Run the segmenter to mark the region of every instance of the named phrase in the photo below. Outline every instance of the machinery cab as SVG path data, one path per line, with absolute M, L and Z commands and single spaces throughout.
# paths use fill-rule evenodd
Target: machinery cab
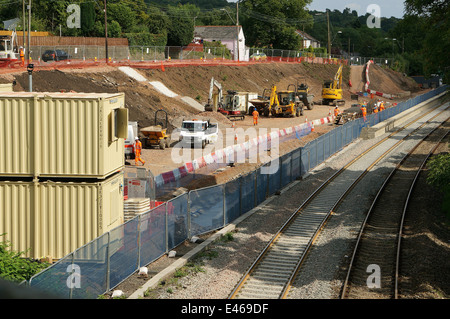
M 302 93 L 300 92 L 304 93 L 308 93 L 309 92 L 309 88 L 307 84 L 301 83 L 302 84 L 298 85 L 297 90 L 297 92 Z
M 281 106 L 287 106 L 293 103 L 295 103 L 296 99 L 296 96 L 295 91 L 282 91 L 278 92 L 278 100 Z
M 226 111 L 235 112 L 240 112 L 240 97 L 237 93 L 236 91 L 228 91 L 228 93 L 225 98 L 224 107 L 224 108 Z
M 14 48 L 14 43 L 16 40 L 16 34 L 13 30 L 11 36 L 0 36 L 0 60 L 17 60 L 17 56 L 15 51 Z

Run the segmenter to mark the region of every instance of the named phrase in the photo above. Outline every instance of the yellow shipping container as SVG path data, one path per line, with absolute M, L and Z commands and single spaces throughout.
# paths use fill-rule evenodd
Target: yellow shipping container
M 124 105 L 124 94 L 88 93 L 54 93 L 0 92 L 0 176 L 31 177 L 35 178 L 50 177 L 104 178 L 122 169 L 124 165 L 124 140 L 127 136 L 128 112 Z
M 0 84 L 0 92 L 13 92 L 13 83 L 9 83 L 7 84 Z
M 0 234 L 5 234 L 0 240 L 9 240 L 12 245 L 11 249 L 18 251 L 27 251 L 26 257 L 34 258 L 51 257 L 55 259 L 59 259 L 101 235 L 120 225 L 124 222 L 123 202 L 123 171 L 102 181 L 92 182 L 61 182 L 47 181 L 43 182 L 5 181 L 0 182 Z

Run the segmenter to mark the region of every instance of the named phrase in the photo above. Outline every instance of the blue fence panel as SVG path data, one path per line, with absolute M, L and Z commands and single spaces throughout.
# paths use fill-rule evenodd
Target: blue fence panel
M 253 172 L 249 174 L 241 177 L 241 215 L 249 211 L 255 207 L 255 182 L 256 172 Z
M 226 215 L 225 222 L 226 224 L 230 223 L 236 219 L 240 216 L 240 178 L 229 182 L 224 185 L 225 189 L 225 217 Z
M 37 274 L 31 278 L 29 285 L 45 294 L 47 294 L 51 297 L 60 298 L 70 298 L 71 293 L 73 289 L 67 282 L 71 273 L 71 268 L 73 264 L 73 254 L 69 254 L 69 255 L 61 259 L 50 267 Z M 106 278 L 106 271 L 105 276 Z
M 329 148 L 330 156 L 336 153 L 337 149 L 336 148 L 336 142 L 335 144 L 336 138 L 336 130 L 334 129 L 327 133 L 328 137 Z
M 224 203 L 223 188 L 222 184 L 217 186 L 195 190 L 189 192 L 190 204 L 191 232 L 191 236 L 197 235 L 220 228 L 224 225 Z
M 74 265 L 79 266 L 80 280 L 80 287 L 72 289 L 72 299 L 97 299 L 99 295 L 103 294 L 104 292 L 108 290 L 107 285 L 108 255 L 108 251 L 111 251 L 111 245 L 108 246 L 108 238 L 109 234 L 107 233 L 74 252 Z
M 150 263 L 189 237 L 219 228 L 236 219 L 241 213 L 250 209 L 255 205 L 264 201 L 268 195 L 273 193 L 294 179 L 305 174 L 331 155 L 339 151 L 347 144 L 360 135 L 361 129 L 392 117 L 445 91 L 448 86 L 443 86 L 438 89 L 405 101 L 380 113 L 367 116 L 366 122 L 362 118 L 338 127 L 302 148 L 296 150 L 261 167 L 255 172 L 243 178 L 218 186 L 196 190 L 178 197 L 168 202 L 166 215 L 166 203 L 101 236 L 70 254 L 30 279 L 28 285 L 52 296 L 62 298 L 94 298 L 112 288 L 134 273 L 139 266 Z M 189 220 L 192 228 L 188 230 Z
M 294 180 L 301 176 L 301 167 L 300 163 L 301 157 L 301 149 L 297 149 L 292 152 L 291 166 L 292 174 L 292 180 Z
M 344 132 L 344 145 L 348 145 L 352 140 L 352 124 L 353 123 L 349 122 L 345 124 L 344 123 L 343 130 L 344 128 L 343 134 Z
M 282 188 L 289 184 L 291 181 L 291 175 L 292 165 L 291 160 L 292 162 L 292 157 L 290 153 L 281 157 L 281 183 L 280 188 Z
M 343 130 L 343 126 L 339 126 L 334 130 L 335 132 L 335 148 L 336 152 L 338 152 L 342 149 L 343 145 L 342 146 L 343 137 L 343 133 L 342 135 Z
M 189 194 L 185 193 L 167 202 L 167 225 L 168 249 L 170 250 L 180 244 L 188 238 L 188 195 Z
M 166 251 L 166 203 L 159 206 L 144 214 L 140 215 L 140 266 L 144 266 L 162 256 Z
M 321 164 L 324 160 L 324 138 L 323 140 L 324 134 L 316 139 L 317 159 L 317 165 Z
M 257 186 L 256 184 L 257 192 L 257 205 L 258 205 L 264 201 L 267 197 L 268 187 L 268 176 L 267 174 L 263 174 L 261 173 L 261 169 L 260 167 L 257 171 L 257 176 L 256 174 L 257 182 Z
M 117 285 L 138 269 L 139 261 L 139 249 L 138 245 L 139 227 L 139 218 L 137 217 L 110 231 L 110 277 L 109 275 L 111 288 Z
M 280 187 L 281 183 L 281 162 L 280 158 L 275 160 L 271 161 L 271 164 L 269 168 L 268 176 L 269 182 L 268 180 L 269 186 L 269 191 L 268 196 L 272 195 L 282 187 Z
M 300 154 L 301 158 L 300 165 L 301 176 L 305 175 L 310 169 L 310 165 L 309 160 L 310 152 L 309 150 L 310 146 L 308 143 L 305 147 L 301 148 L 301 152 Z
M 318 141 L 314 140 L 309 143 L 309 168 L 310 170 L 314 168 L 318 165 L 317 158 L 317 142 Z
M 324 160 L 328 159 L 332 153 L 331 152 L 330 133 L 331 131 L 323 135 L 324 154 Z

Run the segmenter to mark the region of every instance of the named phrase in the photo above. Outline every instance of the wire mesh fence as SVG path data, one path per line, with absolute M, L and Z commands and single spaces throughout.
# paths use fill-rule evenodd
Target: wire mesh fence
M 39 46 L 31 46 L 30 53 L 30 57 L 32 61 L 45 65 L 46 63 L 78 61 L 92 62 L 99 61 L 119 62 L 123 61 L 138 62 L 157 62 L 171 60 L 179 61 L 182 60 L 222 60 L 229 61 L 235 59 L 231 51 L 225 47 L 188 47 L 174 46 L 122 46 L 116 45 L 107 47 L 96 45 L 43 45 Z M 371 60 L 380 65 L 390 65 L 394 62 L 393 58 L 379 57 L 366 57 L 346 55 L 328 55 L 322 52 L 310 52 L 306 50 L 287 50 L 263 48 L 246 48 L 245 53 L 239 60 L 244 61 L 304 62 L 315 63 L 336 64 L 341 63 L 362 65 Z
M 92 299 L 112 289 L 132 275 L 141 267 L 149 264 L 176 247 L 187 239 L 222 228 L 260 204 L 276 192 L 318 166 L 334 154 L 359 137 L 363 128 L 377 124 L 445 91 L 448 86 L 442 86 L 437 89 L 400 103 L 381 112 L 368 115 L 366 119 L 360 118 L 341 125 L 303 146 L 265 164 L 254 171 L 224 184 L 193 190 L 180 195 L 134 218 L 76 250 L 43 271 L 31 278 L 28 285 L 59 297 L 77 299 Z

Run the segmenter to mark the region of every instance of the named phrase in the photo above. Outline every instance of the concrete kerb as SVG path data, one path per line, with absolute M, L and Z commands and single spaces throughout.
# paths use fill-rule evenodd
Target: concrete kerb
M 422 102 L 415 106 L 396 115 L 391 118 L 377 124 L 371 127 L 366 127 L 362 128 L 361 132 L 360 137 L 364 139 L 371 139 L 376 138 L 400 126 L 411 118 L 428 109 L 433 107 L 430 103 L 446 94 L 446 92 L 442 93 L 423 102 Z
M 300 180 L 295 180 L 287 185 L 274 195 L 271 196 L 248 212 L 239 217 L 233 222 L 223 228 L 210 236 L 210 237 L 170 265 L 154 276 L 141 287 L 128 297 L 128 299 L 137 299 L 143 296 L 146 291 L 157 286 L 161 280 L 163 280 L 174 274 L 176 270 L 185 265 L 201 252 L 208 248 L 213 242 L 225 234 L 234 230 L 237 226 L 239 224 L 259 210 L 263 208 L 278 196 L 286 192 L 300 182 Z M 316 167 L 310 172 L 308 172 L 299 178 L 302 180 L 306 179 L 312 173 L 320 169 L 321 166 L 330 161 L 332 157 L 337 156 L 350 148 L 354 147 L 360 139 L 358 139 L 346 146 L 340 151 L 330 157 L 320 165 Z
M 233 231 L 237 226 L 239 224 L 275 199 L 275 197 L 284 193 L 299 183 L 299 180 L 295 180 L 287 185 L 274 195 L 271 196 L 264 201 L 259 205 L 248 212 L 237 218 L 234 222 L 229 224 L 220 230 L 213 234 L 206 240 L 177 260 L 169 266 L 154 276 L 141 287 L 128 297 L 128 299 L 137 299 L 143 296 L 146 291 L 155 287 L 159 284 L 160 281 L 169 277 L 175 273 L 175 271 L 186 264 L 201 252 L 206 249 L 216 240 L 227 233 Z M 397 120 L 396 124 L 398 126 L 406 121 L 421 111 L 423 107 L 446 93 L 444 92 L 435 97 L 423 102 L 407 111 L 401 113 L 392 118 L 377 124 L 376 126 L 380 126 L 375 131 L 383 131 L 375 137 L 377 137 L 387 132 L 386 127 L 388 127 L 390 122 Z M 362 139 L 362 135 L 360 138 L 356 139 L 351 143 L 347 145 L 340 151 L 331 156 L 322 163 L 300 177 L 301 181 L 305 179 L 315 172 L 319 170 L 336 156 L 338 156 L 343 153 L 356 146 Z M 401 122 L 397 119 L 401 117 Z M 405 117 L 405 112 L 408 112 Z
M 144 296 L 144 294 L 147 290 L 155 287 L 163 280 L 174 274 L 176 270 L 187 264 L 187 262 L 191 260 L 201 252 L 205 250 L 216 240 L 227 233 L 234 231 L 237 225 L 271 202 L 277 196 L 285 192 L 297 184 L 300 181 L 296 180 L 287 185 L 276 195 L 272 195 L 256 207 L 239 217 L 234 221 L 210 236 L 209 238 L 204 241 L 180 258 L 154 276 L 126 299 L 138 299 Z

